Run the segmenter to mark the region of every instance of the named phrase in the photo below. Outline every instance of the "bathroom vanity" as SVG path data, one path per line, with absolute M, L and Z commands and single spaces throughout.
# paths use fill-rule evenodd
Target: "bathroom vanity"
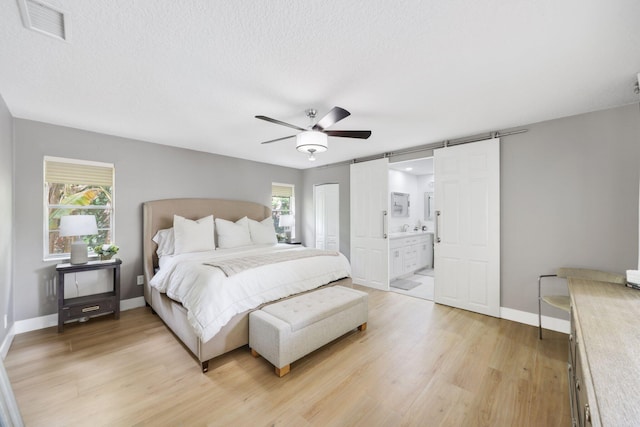
M 430 232 L 407 232 L 391 233 L 389 236 L 389 269 L 390 281 L 401 276 L 410 274 L 425 267 L 431 267 L 433 264 L 433 234 Z

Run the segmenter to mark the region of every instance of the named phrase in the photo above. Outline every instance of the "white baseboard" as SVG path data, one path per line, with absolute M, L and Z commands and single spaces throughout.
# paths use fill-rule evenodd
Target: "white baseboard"
M 141 297 L 138 297 L 120 301 L 120 309 L 121 311 L 125 311 L 145 306 L 145 301 L 143 296 L 139 296 Z
M 14 338 L 15 334 L 14 330 L 14 326 L 12 325 L 9 329 L 9 330 L 5 338 L 0 346 L 0 356 L 3 360 L 5 359 Z
M 43 316 L 35 318 L 16 321 L 12 328 L 14 331 L 14 335 L 54 326 L 57 326 L 58 320 L 58 314 L 50 314 L 52 315 Z M 120 301 L 120 310 L 124 311 L 145 306 L 144 297 L 138 297 Z
M 505 307 L 501 307 L 500 312 L 501 318 L 537 327 L 538 325 L 538 314 L 534 313 L 526 312 Z M 570 321 L 546 316 L 542 315 L 542 328 L 568 334 L 570 331 Z
M 43 329 L 49 327 L 57 325 L 58 318 L 58 314 L 52 314 L 50 315 L 17 321 L 14 324 L 14 330 L 16 335 L 19 334 L 35 330 Z

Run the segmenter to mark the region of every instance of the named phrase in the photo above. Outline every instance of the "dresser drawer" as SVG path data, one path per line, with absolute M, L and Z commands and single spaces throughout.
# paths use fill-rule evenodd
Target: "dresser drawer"
M 576 330 L 573 306 L 570 306 L 570 323 L 569 346 L 569 361 L 575 369 L 576 363 L 576 353 L 577 341 Z

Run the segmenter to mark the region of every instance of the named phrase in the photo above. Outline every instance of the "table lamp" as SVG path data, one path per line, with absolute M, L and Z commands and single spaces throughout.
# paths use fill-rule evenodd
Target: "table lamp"
M 279 216 L 279 226 L 283 228 L 285 232 L 286 240 L 289 241 L 291 240 L 291 226 L 292 228 L 294 222 L 294 218 L 293 215 L 288 215 L 284 214 Z
M 97 223 L 94 215 L 70 215 L 60 217 L 60 224 L 59 228 L 60 236 L 65 237 L 75 236 L 76 240 L 71 245 L 70 260 L 70 264 L 84 264 L 88 262 L 88 251 L 87 244 L 81 238 L 81 236 L 92 235 L 98 234 Z

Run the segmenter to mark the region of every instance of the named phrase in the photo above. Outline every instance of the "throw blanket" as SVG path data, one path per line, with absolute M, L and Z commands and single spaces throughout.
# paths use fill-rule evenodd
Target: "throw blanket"
M 268 253 L 224 260 L 220 260 L 209 262 L 203 264 L 219 268 L 224 272 L 227 277 L 237 274 L 249 269 L 271 264 L 311 257 L 318 256 L 338 256 L 339 252 L 314 249 L 304 249 L 306 250 L 287 251 Z

